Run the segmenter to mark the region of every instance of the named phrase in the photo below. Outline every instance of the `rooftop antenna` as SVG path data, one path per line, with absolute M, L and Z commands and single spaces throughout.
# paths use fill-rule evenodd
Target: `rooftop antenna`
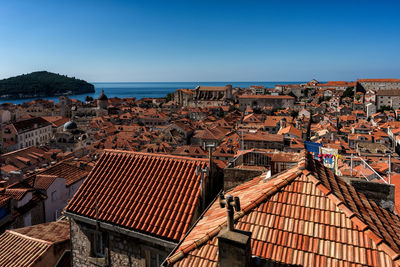
M 222 208 L 226 207 L 227 211 L 228 227 L 229 232 L 234 230 L 234 210 L 239 211 L 240 211 L 240 202 L 239 197 L 234 197 L 228 193 L 225 197 L 222 191 L 219 196 L 220 207 Z

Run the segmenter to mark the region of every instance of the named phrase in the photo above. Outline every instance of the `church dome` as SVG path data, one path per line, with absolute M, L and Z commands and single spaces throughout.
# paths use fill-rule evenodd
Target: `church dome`
M 77 125 L 76 123 L 72 121 L 69 121 L 65 123 L 64 126 L 64 130 L 69 131 L 69 130 L 73 130 L 77 129 Z

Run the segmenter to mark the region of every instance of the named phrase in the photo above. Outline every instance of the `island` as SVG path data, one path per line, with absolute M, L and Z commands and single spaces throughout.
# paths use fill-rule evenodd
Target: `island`
M 95 93 L 94 85 L 82 80 L 46 71 L 39 71 L 21 75 L 1 80 L 0 81 L 0 99 L 16 99 L 58 96 L 91 93 Z

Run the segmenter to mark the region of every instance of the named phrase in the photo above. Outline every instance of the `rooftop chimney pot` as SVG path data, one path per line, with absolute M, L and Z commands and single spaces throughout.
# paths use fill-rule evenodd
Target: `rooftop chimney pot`
M 218 236 L 219 267 L 236 266 L 242 266 L 247 267 L 251 266 L 251 232 L 242 231 L 238 229 L 234 229 L 234 209 L 239 212 L 240 208 L 240 202 L 238 197 L 235 198 L 228 194 L 225 196 L 221 193 L 219 197 L 220 199 L 220 204 L 221 208 L 226 207 L 227 211 L 228 219 L 228 228 L 222 231 Z

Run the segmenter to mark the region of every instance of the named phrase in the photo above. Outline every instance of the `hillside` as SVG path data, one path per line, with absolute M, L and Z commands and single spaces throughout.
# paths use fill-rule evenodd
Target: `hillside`
M 0 98 L 18 98 L 45 97 L 53 96 L 77 94 L 90 93 L 95 92 L 93 85 L 82 80 L 44 71 L 37 72 L 33 72 L 29 74 L 25 74 L 18 76 L 0 80 Z

